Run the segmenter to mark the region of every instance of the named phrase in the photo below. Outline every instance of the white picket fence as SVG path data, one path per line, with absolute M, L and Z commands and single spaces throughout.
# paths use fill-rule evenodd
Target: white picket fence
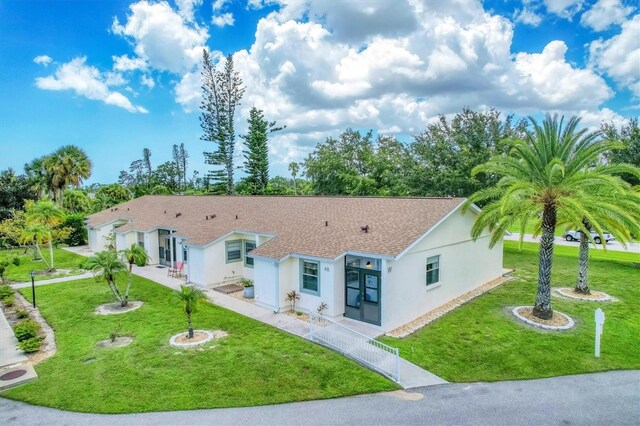
M 332 320 L 315 313 L 310 313 L 311 331 L 309 335 L 309 339 L 328 347 L 360 362 L 394 380 L 399 381 L 399 350 L 349 328 Z

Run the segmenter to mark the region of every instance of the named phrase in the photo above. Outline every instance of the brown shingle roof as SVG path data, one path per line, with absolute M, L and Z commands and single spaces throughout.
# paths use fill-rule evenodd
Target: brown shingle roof
M 254 250 L 253 254 L 280 260 L 291 253 L 333 259 L 347 251 L 368 253 L 395 257 L 450 212 L 462 203 L 463 198 L 390 198 L 368 197 L 294 197 L 208 196 L 155 196 L 141 197 L 88 217 L 88 226 L 95 227 L 120 219 L 131 221 L 118 228 L 118 232 L 133 230 L 147 231 L 156 228 L 175 229 L 178 236 L 185 237 L 190 245 L 206 245 L 233 231 L 244 231 L 277 236 Z M 360 228 L 367 225 L 370 229 L 366 233 Z M 204 217 L 216 215 L 208 220 Z

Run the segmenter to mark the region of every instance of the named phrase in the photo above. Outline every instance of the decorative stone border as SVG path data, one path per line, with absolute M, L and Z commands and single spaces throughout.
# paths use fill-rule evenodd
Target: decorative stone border
M 96 308 L 95 313 L 97 315 L 114 315 L 126 313 L 140 308 L 144 303 L 140 301 L 130 301 L 126 307 L 121 307 L 119 302 L 115 302 L 101 305 Z
M 186 334 L 186 332 L 182 332 L 175 335 L 170 338 L 169 344 L 176 347 L 187 348 L 202 345 L 211 341 L 215 338 L 216 339 L 222 338 L 227 336 L 228 334 L 221 330 L 215 330 L 213 331 L 209 330 L 194 330 L 194 333 L 198 333 L 198 332 L 206 334 L 207 338 L 201 341 L 196 342 L 182 343 L 177 343 L 176 339 Z
M 513 315 L 522 321 L 530 325 L 535 327 L 540 328 L 547 330 L 560 331 L 567 330 L 573 328 L 575 324 L 574 320 L 566 314 L 556 311 L 553 313 L 563 317 L 567 319 L 568 323 L 562 326 L 558 326 L 546 325 L 535 322 L 521 315 L 518 311 L 524 308 L 530 308 L 530 306 L 516 306 L 512 311 Z
M 572 288 L 556 288 L 555 291 L 560 295 L 567 298 L 575 300 L 597 302 L 601 302 L 612 301 L 613 299 L 611 296 L 603 292 L 597 291 L 604 296 L 600 298 L 592 298 L 582 297 L 574 292 Z

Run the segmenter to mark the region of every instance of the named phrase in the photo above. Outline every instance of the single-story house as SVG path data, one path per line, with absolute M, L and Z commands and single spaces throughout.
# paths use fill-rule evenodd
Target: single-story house
M 502 242 L 489 249 L 489 230 L 474 242 L 469 234 L 478 210 L 474 207 L 462 213 L 463 198 L 306 197 L 264 196 L 145 196 L 92 215 L 87 219 L 90 249 L 95 252 L 105 249 L 106 237 L 113 233 L 118 251 L 135 243 L 145 248 L 152 264 L 174 265 L 182 261 L 187 280 L 200 286 L 211 287 L 237 282 L 243 278 L 254 280 L 255 304 L 277 311 L 290 309 L 286 294 L 294 290 L 300 297 L 295 309 L 314 312 L 323 301 L 328 306 L 324 314 L 334 318 L 343 316 L 368 323 L 387 331 L 405 324 L 461 295 L 502 275 Z

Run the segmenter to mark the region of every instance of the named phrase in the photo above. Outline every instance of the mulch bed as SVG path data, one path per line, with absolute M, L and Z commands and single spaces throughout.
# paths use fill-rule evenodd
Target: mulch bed
M 130 301 L 127 306 L 124 307 L 123 308 L 119 302 L 110 303 L 101 305 L 96 308 L 95 313 L 97 315 L 112 315 L 126 313 L 135 310 L 139 308 L 144 304 L 140 301 Z
M 569 321 L 566 316 L 561 315 L 554 311 L 552 318 L 547 320 L 539 318 L 533 315 L 533 307 L 522 307 L 517 312 L 524 317 L 533 322 L 543 325 L 557 327 L 561 327 L 569 325 Z
M 189 339 L 188 337 L 188 333 L 186 333 L 176 338 L 175 342 L 180 344 L 189 343 L 197 343 L 206 340 L 208 337 L 207 333 L 196 331 L 195 330 L 193 338 Z
M 556 288 L 556 292 L 562 296 L 572 299 L 590 301 L 606 301 L 611 300 L 611 296 L 603 292 L 591 290 L 591 294 L 584 294 L 576 292 L 574 288 L 566 288 Z
M 127 346 L 133 342 L 133 338 L 128 336 L 121 336 L 123 337 L 118 337 L 113 341 L 110 339 L 100 341 L 96 343 L 96 346 L 102 348 L 117 348 Z

